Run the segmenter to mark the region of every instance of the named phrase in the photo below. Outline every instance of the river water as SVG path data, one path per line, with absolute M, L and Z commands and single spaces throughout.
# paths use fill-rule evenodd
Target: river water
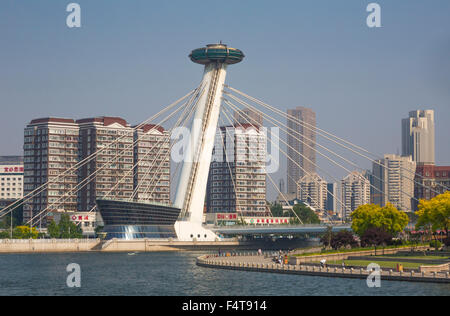
M 368 288 L 365 280 L 344 279 L 263 273 L 209 269 L 196 266 L 195 259 L 204 253 L 179 252 L 177 253 L 140 253 L 133 255 L 122 253 L 37 254 L 0 254 L 0 295 L 151 295 L 166 296 L 170 295 L 191 296 L 278 296 L 329 295 L 429 295 L 435 296 L 450 295 L 450 285 L 383 281 L 378 289 Z M 72 263 L 80 264 L 81 270 L 81 288 L 69 288 L 65 282 L 70 273 L 66 271 L 66 266 Z

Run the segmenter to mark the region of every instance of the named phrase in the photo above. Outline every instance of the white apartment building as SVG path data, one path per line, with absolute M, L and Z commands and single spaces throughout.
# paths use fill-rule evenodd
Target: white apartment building
M 23 178 L 24 170 L 23 161 L 22 157 L 12 156 L 7 156 L 3 157 L 0 157 L 0 200 L 17 200 L 23 198 Z
M 316 173 L 312 173 L 304 176 L 299 180 L 297 189 L 297 193 L 298 199 L 308 204 L 312 207 L 317 211 L 325 211 L 326 209 L 328 195 L 327 194 L 327 185 L 329 184 Z
M 400 210 L 407 211 L 411 211 L 413 208 L 414 186 L 414 174 L 416 170 L 416 162 L 413 161 L 411 156 L 404 157 L 392 154 L 386 154 L 383 159 L 379 160 L 373 164 L 373 177 L 374 186 L 378 189 L 377 194 L 374 199 L 374 203 L 384 206 L 389 202 L 390 203 Z
M 359 207 L 366 204 L 370 204 L 370 191 L 371 185 L 369 179 L 365 178 L 363 173 L 355 171 L 345 177 L 341 182 L 341 199 L 343 206 L 342 214 L 344 218 L 349 218 L 352 212 L 356 210 Z

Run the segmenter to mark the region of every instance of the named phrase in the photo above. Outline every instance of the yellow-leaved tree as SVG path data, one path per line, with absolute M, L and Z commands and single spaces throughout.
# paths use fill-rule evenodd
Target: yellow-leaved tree
M 429 228 L 434 232 L 438 230 L 442 230 L 446 232 L 447 239 L 449 237 L 450 219 L 450 191 L 449 191 L 437 196 L 430 200 L 421 200 L 419 204 L 419 209 L 416 213 L 418 216 L 418 221 L 416 227 L 417 229 L 424 228 L 426 229 Z

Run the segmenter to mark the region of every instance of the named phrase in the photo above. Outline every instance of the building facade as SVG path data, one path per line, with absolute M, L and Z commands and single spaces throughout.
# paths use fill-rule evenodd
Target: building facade
M 297 195 L 299 200 L 306 203 L 317 211 L 325 211 L 326 209 L 328 193 L 327 188 L 328 183 L 317 174 L 313 173 L 302 177 L 298 183 L 298 188 Z
M 23 198 L 23 176 L 24 172 L 23 157 L 21 156 L 0 156 L 0 200 L 7 201 L 5 200 L 12 201 L 17 200 Z
M 77 124 L 72 119 L 54 118 L 44 118 L 31 121 L 26 127 L 24 133 L 24 194 L 25 196 L 49 181 L 52 181 L 49 185 L 44 187 L 41 193 L 30 199 L 25 199 L 23 216 L 25 221 L 29 221 L 33 217 L 37 217 L 33 222 L 39 221 L 39 225 L 46 225 L 45 215 L 47 211 L 51 212 L 64 211 L 77 211 L 77 194 L 74 192 L 78 182 L 77 170 L 71 170 L 78 162 L 79 129 Z
M 288 119 L 287 124 L 291 135 L 287 136 L 288 147 L 287 152 L 288 157 L 287 160 L 287 193 L 297 193 L 297 185 L 298 181 L 308 174 L 316 172 L 315 161 L 316 163 L 316 154 L 315 150 L 316 144 L 316 133 L 314 129 L 316 126 L 316 116 L 315 112 L 308 108 L 298 107 L 287 111 L 288 117 L 294 117 L 295 119 Z M 299 121 L 306 123 L 301 125 Z
M 450 166 L 421 165 L 418 165 L 416 172 L 414 195 L 417 200 L 429 200 L 440 194 L 444 193 L 449 190 L 450 186 Z M 419 202 L 415 201 L 414 206 L 414 210 L 417 210 L 418 203 Z
M 216 136 L 209 176 L 207 188 L 206 206 L 209 213 L 237 213 L 241 216 L 266 216 L 268 213 L 268 208 L 266 204 L 266 173 L 265 169 L 266 159 L 266 134 L 262 131 L 261 127 L 248 124 L 242 124 L 238 125 L 221 127 Z
M 435 129 L 434 110 L 419 110 L 410 112 L 408 118 L 402 120 L 402 156 L 411 156 L 413 161 L 419 164 L 424 164 L 431 165 L 435 164 Z
M 163 127 L 154 125 L 145 125 L 135 130 L 134 137 L 135 144 L 134 149 L 134 159 L 135 163 L 134 178 L 134 185 L 135 195 L 134 200 L 141 202 L 159 203 L 170 206 L 170 135 Z
M 355 171 L 346 176 L 341 182 L 341 200 L 343 204 L 343 218 L 349 218 L 352 212 L 362 205 L 370 204 L 371 198 L 371 185 L 370 180 L 365 177 L 363 173 Z
M 249 108 L 244 108 L 234 112 L 234 119 L 236 123 L 241 124 L 246 124 L 250 123 L 256 125 L 263 126 L 263 116 L 259 113 Z
M 80 160 L 83 160 L 100 150 L 91 161 L 80 168 L 78 181 L 81 183 L 87 179 L 92 180 L 82 187 L 78 194 L 78 210 L 81 212 L 89 212 L 95 207 L 97 199 L 102 199 L 106 198 L 111 199 L 125 201 L 131 198 L 134 189 L 133 185 L 134 181 L 133 173 L 134 153 L 133 147 L 134 139 L 134 131 L 124 119 L 116 117 L 97 117 L 93 118 L 83 119 L 76 122 L 79 126 L 80 136 Z
M 384 158 L 376 161 L 373 165 L 373 184 L 379 193 L 375 199 L 374 197 L 374 203 L 384 206 L 389 202 L 390 203 L 400 210 L 407 211 L 413 210 L 414 184 L 414 174 L 416 170 L 416 163 L 412 160 L 411 156 L 406 157 L 390 154 L 386 154 Z

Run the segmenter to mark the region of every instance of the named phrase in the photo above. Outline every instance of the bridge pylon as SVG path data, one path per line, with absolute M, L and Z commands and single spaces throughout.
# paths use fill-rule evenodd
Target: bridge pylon
M 231 48 L 221 43 L 208 45 L 206 47 L 193 50 L 189 57 L 194 62 L 205 66 L 201 87 L 206 91 L 200 96 L 191 128 L 191 133 L 188 147 L 186 151 L 178 185 L 174 206 L 181 209 L 180 219 L 175 223 L 175 229 L 179 240 L 189 241 L 195 239 L 201 241 L 213 241 L 218 238 L 215 233 L 202 227 L 202 221 L 207 183 L 217 127 L 222 99 L 223 89 L 226 77 L 228 65 L 242 62 L 244 55 L 241 50 Z

